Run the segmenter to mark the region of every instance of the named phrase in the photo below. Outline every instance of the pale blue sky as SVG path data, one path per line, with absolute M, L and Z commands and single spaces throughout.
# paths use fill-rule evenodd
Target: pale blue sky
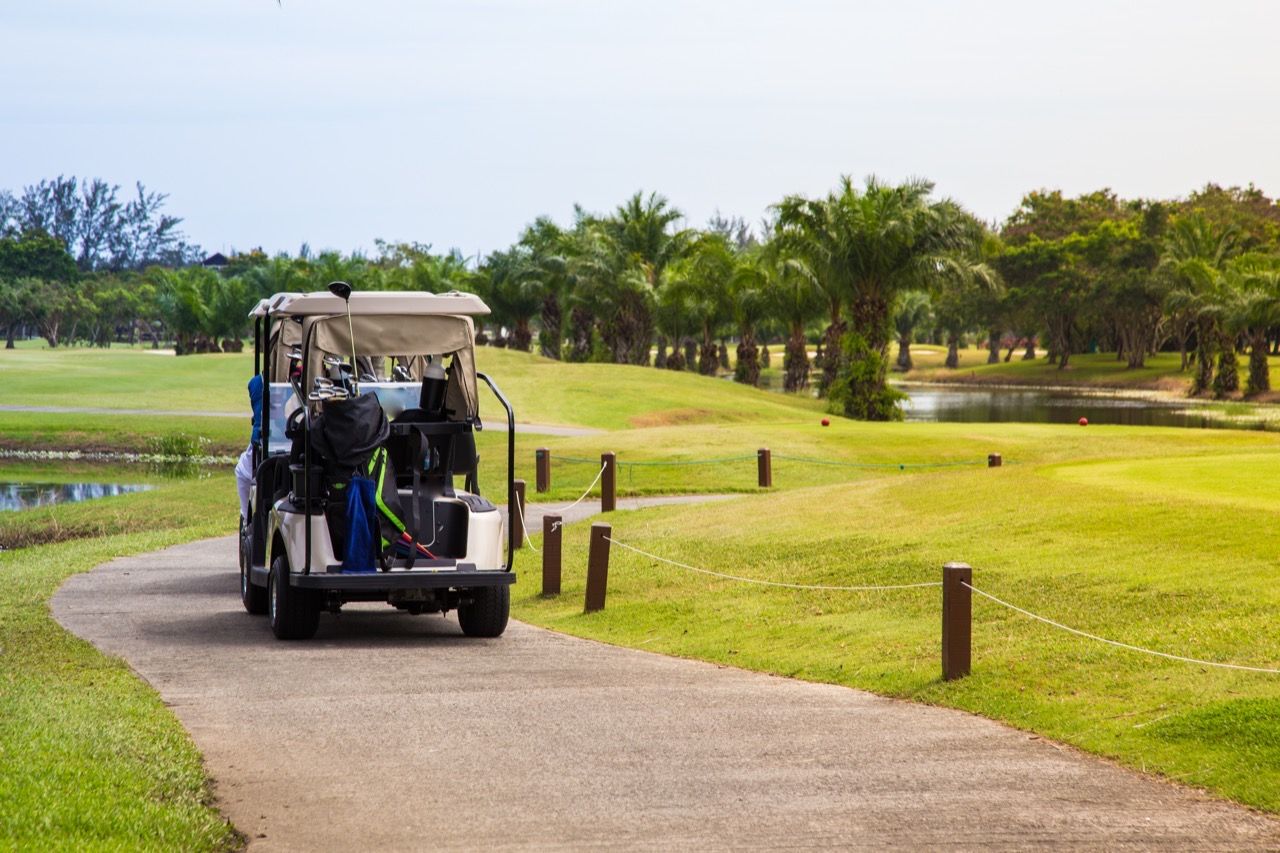
M 486 252 L 506 245 L 538 213 L 568 220 L 575 200 L 592 210 L 610 209 L 635 189 L 658 189 L 699 225 L 717 209 L 754 220 L 787 192 L 822 193 L 841 175 L 925 176 L 986 219 L 1004 218 L 1027 189 L 1049 185 L 1075 193 L 1107 185 L 1126 195 L 1180 196 L 1205 182 L 1246 183 L 1280 194 L 1280 2 L 832 2 L 785 0 L 381 2 L 377 0 L 119 0 L 1 1 L 0 32 L 0 187 L 12 188 L 63 172 L 166 191 L 189 236 L 209 249 L 372 248 L 376 236 Z

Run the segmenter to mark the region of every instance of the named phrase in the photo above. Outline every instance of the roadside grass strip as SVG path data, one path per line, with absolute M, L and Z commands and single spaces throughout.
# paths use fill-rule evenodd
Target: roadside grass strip
M 562 594 L 542 599 L 537 581 L 512 588 L 515 617 L 567 633 L 652 651 L 850 687 L 971 711 L 1272 812 L 1280 812 L 1280 696 L 1272 669 L 1280 657 L 1274 625 L 1280 594 L 1272 579 L 1280 548 L 1273 540 L 1274 512 L 1267 500 L 1246 507 L 1250 495 L 1267 493 L 1274 479 L 1262 473 L 1280 459 L 1273 439 L 1269 452 L 1242 452 L 1236 437 L 1219 434 L 1217 454 L 1207 448 L 1202 471 L 1239 483 L 1237 502 L 1204 500 L 1192 483 L 1183 495 L 1142 488 L 1130 480 L 1074 476 L 1091 464 L 1044 465 L 1045 449 L 1013 469 L 945 468 L 906 478 L 880 473 L 838 484 L 776 490 L 717 503 L 647 508 L 594 518 L 612 525 L 607 607 L 583 614 L 589 523 L 567 524 L 563 533 Z M 941 593 L 911 587 L 940 580 L 942 564 L 959 560 L 973 565 L 975 591 L 1000 599 L 974 608 L 972 675 L 949 683 L 940 678 Z M 1179 440 L 1167 430 L 1127 432 L 1126 451 L 1139 451 L 1149 434 Z M 527 579 L 537 568 L 518 568 Z M 1105 458 L 1096 466 L 1113 474 Z
M 0 791 L 0 848 L 23 850 L 230 850 L 239 847 L 240 838 L 213 807 L 200 756 L 186 732 L 152 689 L 137 678 L 122 661 L 105 656 L 56 625 L 49 612 L 49 598 L 65 578 L 115 558 L 225 533 L 236 512 L 231 476 L 224 474 L 198 483 L 154 480 L 155 490 L 38 510 L 0 514 L 7 536 L 17 536 L 25 525 L 41 536 L 54 529 L 80 529 L 86 538 L 0 552 Z M 95 472 L 98 478 L 121 477 L 119 469 Z M 80 477 L 95 471 L 80 466 L 73 475 Z

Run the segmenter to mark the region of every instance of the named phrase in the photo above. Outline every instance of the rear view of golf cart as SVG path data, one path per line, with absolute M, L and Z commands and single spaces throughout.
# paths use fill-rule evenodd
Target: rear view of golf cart
M 475 369 L 473 317 L 490 313 L 483 301 L 468 293 L 353 293 L 347 284 L 334 281 L 328 292 L 277 294 L 255 306 L 255 371 L 263 380 L 261 440 L 253 447 L 255 476 L 249 521 L 242 524 L 240 543 L 241 598 L 249 613 L 268 615 L 273 633 L 283 640 L 313 637 L 322 612 L 337 613 L 347 602 L 382 601 L 413 614 L 457 611 L 460 627 L 468 636 L 497 637 L 508 622 L 513 551 L 496 506 L 481 495 L 475 433 L 480 430 L 478 380 L 484 380 L 505 409 L 508 425 L 506 499 L 513 495 L 514 414 L 494 383 Z

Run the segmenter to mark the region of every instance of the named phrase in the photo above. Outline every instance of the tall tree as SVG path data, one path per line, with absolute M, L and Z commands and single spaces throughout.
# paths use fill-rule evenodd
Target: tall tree
M 900 418 L 899 395 L 887 386 L 887 354 L 890 309 L 894 300 L 901 291 L 932 286 L 942 275 L 974 269 L 972 264 L 959 258 L 982 237 L 969 214 L 951 200 L 932 200 L 933 183 L 916 179 L 894 186 L 870 177 L 860 189 L 846 176 L 836 190 L 821 200 L 790 196 L 778 206 L 781 237 L 797 249 L 797 255 L 813 263 L 815 276 L 832 282 L 842 296 L 850 327 L 842 342 L 841 371 L 830 393 L 833 409 L 852 417 L 879 420 Z

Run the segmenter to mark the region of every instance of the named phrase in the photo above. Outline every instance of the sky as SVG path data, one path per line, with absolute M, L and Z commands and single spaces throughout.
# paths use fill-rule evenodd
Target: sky
M 1059 188 L 1072 195 L 1108 186 L 1125 196 L 1177 197 L 1207 183 L 1248 184 L 1280 195 L 1280 3 L 1239 1 L 843 2 L 816 0 L 419 0 L 112 0 L 0 0 L 0 185 L 11 190 L 58 174 L 101 177 L 128 188 L 136 181 L 168 194 L 167 212 L 184 217 L 184 232 L 207 250 L 374 250 L 374 239 L 416 241 L 474 256 L 505 247 L 538 214 L 569 222 L 575 205 L 607 212 L 636 190 L 659 191 L 699 226 L 717 211 L 755 221 L 786 194 L 822 195 L 840 176 L 923 177 L 985 219 L 1003 220 L 1031 188 Z

